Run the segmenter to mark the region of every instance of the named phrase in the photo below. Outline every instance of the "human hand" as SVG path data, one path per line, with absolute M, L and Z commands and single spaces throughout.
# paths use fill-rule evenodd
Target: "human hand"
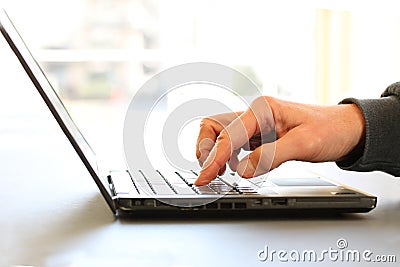
M 217 176 L 225 171 L 226 163 L 243 178 L 251 178 L 265 173 L 277 167 L 288 160 L 298 160 L 314 162 L 335 161 L 345 156 L 353 150 L 363 137 L 365 130 L 365 123 L 362 113 L 355 104 L 349 104 L 330 106 L 322 106 L 303 104 L 286 101 L 270 97 L 258 97 L 251 105 L 249 109 L 244 112 L 221 114 L 203 119 L 200 125 L 200 130 L 196 147 L 196 155 L 202 168 L 195 184 L 200 185 L 206 185 Z M 237 156 L 242 148 L 254 151 L 239 161 Z M 276 133 L 276 138 L 271 139 Z

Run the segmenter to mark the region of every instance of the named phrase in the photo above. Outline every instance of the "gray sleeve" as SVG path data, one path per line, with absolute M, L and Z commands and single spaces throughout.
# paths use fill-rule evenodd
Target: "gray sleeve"
M 400 81 L 389 86 L 384 92 L 379 99 L 367 99 L 363 100 L 351 98 L 345 99 L 340 104 L 356 103 L 361 110 L 365 119 L 366 126 L 364 139 L 360 142 L 359 146 L 348 155 L 335 163 L 342 169 L 354 171 L 372 171 L 377 170 L 385 172 L 395 176 L 400 176 Z

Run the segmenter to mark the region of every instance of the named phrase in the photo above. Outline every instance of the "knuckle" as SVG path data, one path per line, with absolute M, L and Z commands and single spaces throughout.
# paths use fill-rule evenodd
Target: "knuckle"
M 319 156 L 323 142 L 324 142 L 322 137 L 318 135 L 314 135 L 316 136 L 313 136 L 312 140 L 306 143 L 306 152 L 307 150 L 310 158 L 309 160 L 313 160 L 317 158 Z
M 219 144 L 224 143 L 222 144 L 228 143 L 232 142 L 231 141 L 229 133 L 225 130 L 221 131 L 217 138 L 217 141 Z
M 217 122 L 214 118 L 210 117 L 205 117 L 201 119 L 200 123 L 200 127 L 215 125 Z
M 266 104 L 270 103 L 275 98 L 268 96 L 259 96 L 255 98 L 252 102 L 253 105 Z
M 323 134 L 317 131 L 313 131 L 313 133 L 306 131 L 303 136 L 302 140 L 298 142 L 299 149 L 306 152 L 306 160 L 308 160 L 312 161 L 319 157 L 320 154 L 324 145 L 325 139 L 326 139 Z

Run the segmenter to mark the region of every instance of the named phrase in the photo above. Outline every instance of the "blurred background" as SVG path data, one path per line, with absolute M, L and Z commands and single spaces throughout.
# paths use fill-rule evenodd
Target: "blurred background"
M 377 97 L 388 84 L 400 80 L 400 14 L 397 10 L 397 1 L 363 1 L 362 5 L 355 1 L 293 1 L 288 0 L 278 1 L 252 0 L 248 1 L 160 0 L 74 0 L 64 1 L 42 0 L 33 1 L 1 0 L 2 5 L 9 13 L 36 57 L 42 65 L 61 95 L 72 101 L 87 100 L 118 101 L 125 98 L 130 98 L 143 83 L 154 74 L 173 65 L 195 61 L 207 61 L 224 64 L 233 67 L 249 76 L 267 94 L 309 102 L 328 104 L 335 103 L 347 96 L 368 97 Z
M 397 0 L 363 1 L 349 0 L 345 1 L 289 0 L 274 1 L 268 0 L 211 1 L 205 0 L 73 0 L 65 1 L 43 0 L 0 0 L 0 7 L 5 8 L 28 45 L 71 112 L 73 117 L 91 141 L 101 143 L 101 139 L 93 129 L 115 128 L 121 131 L 127 105 L 140 86 L 155 74 L 169 67 L 187 62 L 204 61 L 223 64 L 234 68 L 245 74 L 257 84 L 264 94 L 302 102 L 324 104 L 335 104 L 345 97 L 376 98 L 390 84 L 400 80 L 400 17 Z

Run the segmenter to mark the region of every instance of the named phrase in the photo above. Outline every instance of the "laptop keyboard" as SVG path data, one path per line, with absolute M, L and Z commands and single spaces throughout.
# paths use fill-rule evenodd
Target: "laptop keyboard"
M 139 193 L 143 191 L 159 195 L 169 195 L 173 194 L 186 195 L 215 195 L 219 194 L 228 195 L 251 194 L 257 194 L 256 187 L 255 185 L 245 180 L 244 182 L 237 183 L 238 177 L 233 173 L 226 176 L 231 176 L 231 179 L 218 177 L 207 185 L 199 186 L 194 185 L 194 181 L 196 180 L 198 175 L 194 170 L 189 173 L 171 172 L 164 172 L 157 170 L 157 175 L 148 176 L 141 170 L 139 169 L 140 177 L 136 177 L 133 181 L 136 189 Z

